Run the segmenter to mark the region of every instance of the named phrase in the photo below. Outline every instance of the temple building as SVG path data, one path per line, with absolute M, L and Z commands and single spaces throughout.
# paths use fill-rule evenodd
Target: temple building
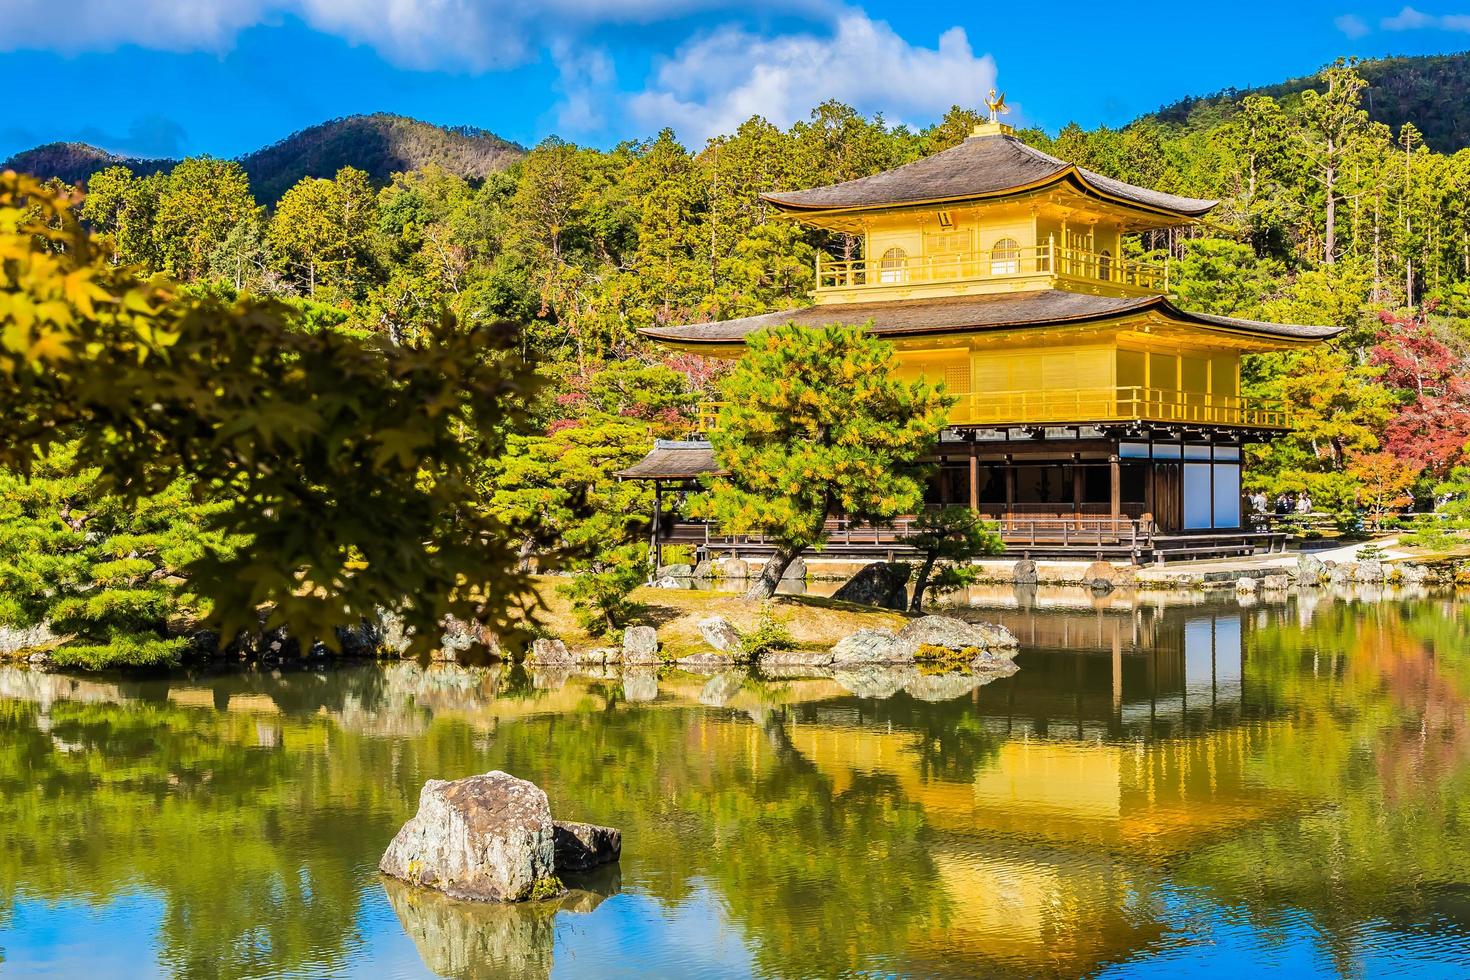
M 863 324 L 895 346 L 900 376 L 941 380 L 958 399 L 935 454 L 928 504 L 965 504 L 999 523 L 1010 554 L 1034 557 L 1088 556 L 1143 561 L 1249 553 L 1272 545 L 1273 536 L 1250 528 L 1241 490 L 1246 445 L 1271 439 L 1292 425 L 1284 409 L 1242 397 L 1242 354 L 1297 349 L 1335 337 L 1335 328 L 1260 322 L 1185 311 L 1169 298 L 1169 264 L 1129 258 L 1129 236 L 1193 223 L 1218 203 L 1133 186 L 1067 163 L 1025 144 L 993 115 L 959 146 L 872 176 L 808 190 L 766 194 L 765 201 L 794 220 L 860 240 L 862 257 L 847 261 L 818 258 L 814 305 L 739 319 L 644 329 L 641 334 L 667 347 L 709 356 L 738 359 L 748 333 L 776 324 Z M 686 486 L 716 465 L 707 441 L 663 442 L 624 476 L 655 481 L 660 490 Z M 711 552 L 762 553 L 760 540 L 729 538 L 660 510 L 657 541 L 695 543 Z M 833 529 L 829 554 L 900 554 L 901 520 L 893 528 Z

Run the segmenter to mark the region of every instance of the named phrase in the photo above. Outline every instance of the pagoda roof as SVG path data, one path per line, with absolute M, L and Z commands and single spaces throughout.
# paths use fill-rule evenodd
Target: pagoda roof
M 746 336 L 760 329 L 790 322 L 805 326 L 871 322 L 871 332 L 882 337 L 971 332 L 1078 324 L 1155 311 L 1172 320 L 1244 335 L 1290 342 L 1309 342 L 1330 339 L 1343 331 L 1337 327 L 1279 324 L 1184 311 L 1162 295 L 1114 297 L 1052 289 L 1008 293 L 840 304 L 824 304 L 734 319 L 678 326 L 641 328 L 638 333 L 650 339 L 689 345 L 726 345 L 743 343 Z
M 617 477 L 631 479 L 692 479 L 718 471 L 711 444 L 704 441 L 681 441 L 657 439 L 653 448 L 644 459 L 616 473 Z
M 1078 167 L 1034 148 L 1004 132 L 972 136 L 953 148 L 874 175 L 807 190 L 764 194 L 764 199 L 783 211 L 798 212 L 863 210 L 910 205 L 953 202 L 1010 195 L 1068 182 L 1084 192 L 1152 211 L 1190 218 L 1201 216 L 1217 205 L 1218 201 L 1183 197 L 1133 185 Z

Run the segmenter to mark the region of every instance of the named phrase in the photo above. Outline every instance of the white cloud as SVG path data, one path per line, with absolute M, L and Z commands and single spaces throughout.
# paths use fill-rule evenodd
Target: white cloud
M 1410 6 L 1405 6 L 1397 15 L 1381 20 L 1381 26 L 1386 31 L 1399 31 L 1427 29 L 1470 33 L 1470 14 L 1429 15 Z
M 871 20 L 861 11 L 848 10 L 837 16 L 830 35 L 795 34 L 766 38 L 735 27 L 723 28 L 688 42 L 660 67 L 648 87 L 631 98 L 628 109 L 634 120 L 648 127 L 672 124 L 683 140 L 698 145 L 711 135 L 730 131 L 756 113 L 784 127 L 801 118 L 818 102 L 835 97 L 865 112 L 882 111 L 891 121 L 939 115 L 952 104 L 977 104 L 995 81 L 995 63 L 989 55 L 976 56 L 963 28 L 954 27 L 942 33 L 935 48 L 913 46 L 884 23 Z
M 1432 26 L 1436 19 L 1410 6 L 1405 6 L 1397 15 L 1383 19 L 1381 25 L 1385 30 L 1394 31 L 1421 29 Z
M 557 88 L 563 97 L 555 109 L 555 119 L 558 129 L 567 132 L 589 132 L 601 129 L 607 121 L 606 110 L 612 101 L 616 77 L 613 61 L 606 51 L 595 47 L 571 44 L 564 40 L 556 40 L 551 47 L 552 58 L 558 72 Z
M 70 53 L 111 49 L 127 44 L 167 51 L 226 51 L 242 29 L 294 15 L 316 30 L 376 49 L 390 64 L 413 69 L 490 70 L 523 64 L 558 39 L 602 25 L 653 23 L 704 11 L 749 9 L 737 0 L 130 0 L 0 0 L 0 50 L 39 49 Z M 833 0 L 801 0 L 796 11 L 811 14 L 830 9 Z M 777 7 L 777 0 L 756 0 L 755 8 Z
M 1335 18 L 1334 23 L 1339 31 L 1348 37 L 1354 39 L 1360 38 L 1370 33 L 1370 29 L 1360 16 L 1352 14 L 1345 14 Z

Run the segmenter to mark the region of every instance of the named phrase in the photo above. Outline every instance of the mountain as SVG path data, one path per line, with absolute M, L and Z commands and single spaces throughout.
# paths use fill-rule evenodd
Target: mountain
M 350 165 L 366 171 L 375 183 L 387 183 L 393 173 L 417 169 L 432 163 L 465 178 L 481 177 L 507 167 L 525 153 L 525 149 L 484 130 L 467 127 L 443 127 L 396 115 L 379 113 L 344 117 L 301 130 L 272 145 L 239 158 L 250 177 L 256 199 L 273 202 L 303 177 L 332 177 L 340 168 Z
M 1411 121 L 1419 128 L 1427 145 L 1436 152 L 1451 153 L 1470 145 L 1470 51 L 1456 54 L 1375 59 L 1359 63 L 1358 70 L 1369 83 L 1364 99 L 1371 118 L 1397 131 L 1402 122 Z M 1208 96 L 1187 98 L 1164 107 L 1144 118 L 1197 130 L 1207 128 L 1234 114 L 1236 102 L 1248 95 L 1257 94 L 1287 101 L 1316 84 L 1314 75 L 1252 89 L 1229 89 Z
M 302 177 L 332 177 L 340 168 L 350 165 L 366 171 L 375 183 L 386 184 L 393 173 L 417 169 L 431 163 L 466 178 L 481 177 L 508 166 L 525 153 L 524 149 L 487 131 L 468 127 L 443 127 L 396 115 L 380 113 L 339 118 L 296 132 L 278 142 L 238 158 L 250 178 L 252 190 L 258 201 L 273 203 Z M 69 183 L 85 181 L 92 174 L 112 165 L 125 165 L 140 175 L 171 168 L 176 161 L 123 157 L 84 143 L 52 143 L 21 152 L 0 165 L 0 169 L 9 168 L 46 177 L 55 176 Z
M 70 184 L 84 181 L 94 173 L 113 165 L 125 165 L 138 174 L 146 174 L 171 168 L 175 162 L 171 160 L 135 158 L 117 155 L 85 143 L 75 142 L 56 142 L 39 146 L 19 153 L 0 164 L 0 168 L 47 177 L 55 176 Z

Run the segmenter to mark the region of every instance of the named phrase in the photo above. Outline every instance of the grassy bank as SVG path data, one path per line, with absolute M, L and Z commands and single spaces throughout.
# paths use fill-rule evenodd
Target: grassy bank
M 907 621 L 904 615 L 822 597 L 780 595 L 763 604 L 745 602 L 737 592 L 642 588 L 634 591 L 632 598 L 642 607 L 633 624 L 655 626 L 666 655 L 673 657 L 709 650 L 697 627 L 698 621 L 710 616 L 721 616 L 742 632 L 754 630 L 765 613 L 786 626 L 798 648 L 826 648 L 863 627 L 899 629 Z M 571 650 L 614 644 L 618 638 L 593 636 L 578 624 L 569 602 L 556 588 L 566 579 L 543 577 L 536 582 L 547 608 L 540 618 L 547 632 L 563 640 Z

